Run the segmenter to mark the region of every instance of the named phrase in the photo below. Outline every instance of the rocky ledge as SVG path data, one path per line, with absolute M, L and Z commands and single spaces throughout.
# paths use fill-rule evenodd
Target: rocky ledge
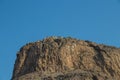
M 55 37 L 51 37 L 44 39 L 42 41 L 32 42 L 34 43 L 29 43 L 22 47 L 18 53 L 17 52 L 17 57 L 15 62 L 14 69 L 13 73 L 12 80 L 119 80 L 120 78 L 120 49 L 115 47 L 105 45 L 101 44 L 97 44 L 93 42 L 80 40 L 68 37 L 69 38 Z

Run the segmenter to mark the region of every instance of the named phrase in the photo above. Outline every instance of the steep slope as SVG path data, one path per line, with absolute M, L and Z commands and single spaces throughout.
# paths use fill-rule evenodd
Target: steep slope
M 17 58 L 14 67 L 13 75 L 12 80 L 119 80 L 120 76 L 120 49 L 118 48 L 113 47 L 100 44 L 98 44 L 88 41 L 79 40 L 72 38 L 51 37 L 50 37 L 40 41 L 39 41 L 32 43 L 27 44 L 21 48 L 19 52 L 17 54 Z

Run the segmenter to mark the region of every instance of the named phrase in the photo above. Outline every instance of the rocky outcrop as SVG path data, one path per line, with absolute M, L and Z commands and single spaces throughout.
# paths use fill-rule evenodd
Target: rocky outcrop
M 27 44 L 21 48 L 19 52 L 17 54 L 17 58 L 15 62 L 12 80 L 119 80 L 120 76 L 120 49 L 115 47 L 107 46 L 102 44 L 98 44 L 88 41 L 79 40 L 72 38 L 50 37 L 40 41 L 39 41 L 32 43 Z

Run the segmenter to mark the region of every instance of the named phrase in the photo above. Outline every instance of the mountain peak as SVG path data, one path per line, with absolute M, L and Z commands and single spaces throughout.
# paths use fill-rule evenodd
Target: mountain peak
M 49 37 L 47 38 L 46 38 L 41 41 L 39 41 L 27 44 L 21 48 L 19 52 L 17 53 L 17 57 L 15 62 L 12 80 L 37 80 L 35 79 L 42 80 L 108 80 L 114 80 L 112 79 L 118 80 L 120 77 L 120 49 L 115 47 L 109 46 L 104 45 L 95 43 L 90 41 L 86 41 L 80 40 L 74 38 L 68 37 L 67 38 L 61 37 Z

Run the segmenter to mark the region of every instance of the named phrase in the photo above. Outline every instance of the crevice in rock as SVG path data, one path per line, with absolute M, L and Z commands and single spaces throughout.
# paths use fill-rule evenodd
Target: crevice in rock
M 98 80 L 97 76 L 93 75 L 92 79 L 94 80 Z

